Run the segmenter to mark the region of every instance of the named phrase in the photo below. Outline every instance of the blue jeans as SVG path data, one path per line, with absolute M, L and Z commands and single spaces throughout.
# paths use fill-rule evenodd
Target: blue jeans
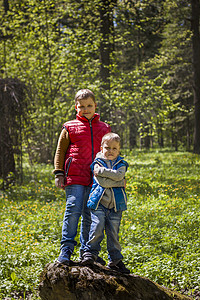
M 91 223 L 91 218 L 90 211 L 87 207 L 87 202 L 91 188 L 92 187 L 80 185 L 70 185 L 65 188 L 66 196 L 66 207 L 63 222 L 62 230 L 61 249 L 65 248 L 72 253 L 76 244 L 75 238 L 77 234 L 78 223 L 81 215 L 82 216 L 81 221 L 80 238 L 81 246 L 80 251 L 83 250 L 88 240 L 90 227 Z
M 89 239 L 87 243 L 85 248 L 85 252 L 89 252 L 97 258 L 98 255 L 101 248 L 100 244 L 104 237 L 104 228 L 107 236 L 107 243 L 108 257 L 110 262 L 115 262 L 121 260 L 123 257 L 121 253 L 121 248 L 118 235 L 122 216 L 122 211 L 115 212 L 114 209 L 108 209 L 104 207 L 101 203 L 96 210 L 91 210 L 91 216 L 92 222 L 90 230 Z

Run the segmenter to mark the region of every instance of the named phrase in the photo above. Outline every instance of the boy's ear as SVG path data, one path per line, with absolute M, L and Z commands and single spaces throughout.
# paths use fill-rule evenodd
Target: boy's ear
M 77 105 L 75 105 L 75 109 L 77 112 Z
M 101 145 L 100 148 L 101 152 L 103 149 L 103 147 Z

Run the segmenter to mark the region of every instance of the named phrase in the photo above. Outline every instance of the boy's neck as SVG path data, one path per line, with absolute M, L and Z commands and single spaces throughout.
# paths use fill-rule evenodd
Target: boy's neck
M 113 162 L 114 161 L 118 158 L 118 156 L 115 158 L 111 160 L 110 159 L 105 157 L 106 156 L 102 156 L 103 159 L 109 161 Z

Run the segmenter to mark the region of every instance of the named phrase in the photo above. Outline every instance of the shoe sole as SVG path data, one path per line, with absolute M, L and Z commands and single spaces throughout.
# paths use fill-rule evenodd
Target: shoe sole
M 70 266 L 72 263 L 72 261 L 66 261 L 60 262 L 59 260 L 55 261 L 60 264 L 65 264 L 63 265 Z
M 83 266 L 91 265 L 94 265 L 94 260 L 93 259 L 89 259 L 85 261 L 82 261 L 81 264 Z

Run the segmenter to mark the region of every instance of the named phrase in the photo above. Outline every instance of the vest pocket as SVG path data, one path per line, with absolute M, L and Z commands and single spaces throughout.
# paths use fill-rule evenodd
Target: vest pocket
M 65 175 L 67 178 L 69 170 L 72 159 L 72 157 L 69 157 L 65 162 Z

